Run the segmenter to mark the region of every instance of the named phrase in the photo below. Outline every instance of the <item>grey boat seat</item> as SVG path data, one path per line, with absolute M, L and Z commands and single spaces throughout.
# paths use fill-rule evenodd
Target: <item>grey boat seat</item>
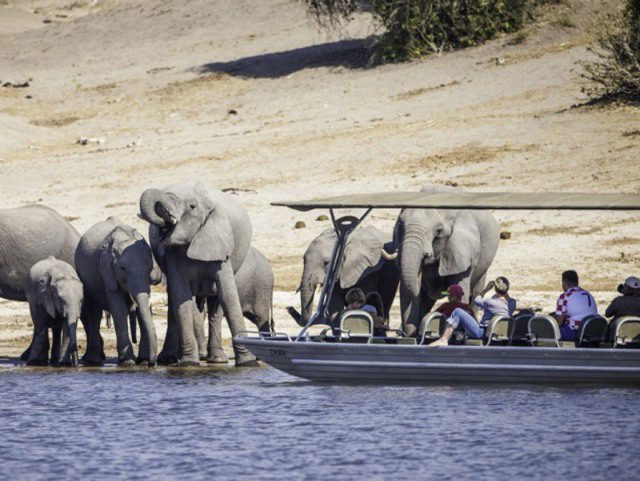
M 418 333 L 420 339 L 419 345 L 428 344 L 436 340 L 441 336 L 444 328 L 445 317 L 442 313 L 434 311 L 434 312 L 429 313 L 422 319 Z
M 600 344 L 607 342 L 607 334 L 609 326 L 607 320 L 603 317 L 599 315 L 589 315 L 582 320 L 576 336 L 576 347 L 600 347 Z
M 503 315 L 496 315 L 487 324 L 485 331 L 485 335 L 486 341 L 485 345 L 489 346 L 492 344 L 498 344 L 503 345 L 508 344 L 510 340 L 509 333 L 509 329 L 511 321 L 511 317 Z
M 508 345 L 523 346 L 530 345 L 529 338 L 528 322 L 534 315 L 530 313 L 522 313 L 510 319 L 509 324 L 508 339 Z
M 369 339 L 373 338 L 373 330 L 374 322 L 372 316 L 366 311 L 357 309 L 353 310 L 345 310 L 340 314 L 339 319 L 340 340 L 343 342 L 356 342 L 367 343 Z
M 613 348 L 618 348 L 622 347 L 627 348 L 640 348 L 640 317 L 632 316 L 626 316 L 618 318 L 614 322 Z
M 545 347 L 575 347 L 575 343 L 561 340 L 561 336 L 559 328 L 555 319 L 547 315 L 533 315 L 528 322 L 528 333 L 529 341 L 532 346 Z

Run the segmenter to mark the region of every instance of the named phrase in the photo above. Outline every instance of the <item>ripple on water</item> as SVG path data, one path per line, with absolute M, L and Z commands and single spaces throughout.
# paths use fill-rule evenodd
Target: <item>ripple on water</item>
M 242 476 L 261 479 L 373 480 L 430 478 L 437 479 L 592 479 L 628 479 L 635 471 L 640 410 L 639 389 L 627 388 L 586 389 L 533 386 L 333 386 L 300 381 L 271 368 L 247 370 L 222 369 L 216 371 L 160 369 L 146 371 L 0 369 L 0 385 L 3 401 L 0 405 L 0 478 L 42 480 L 63 477 L 118 480 L 167 479 L 236 479 Z

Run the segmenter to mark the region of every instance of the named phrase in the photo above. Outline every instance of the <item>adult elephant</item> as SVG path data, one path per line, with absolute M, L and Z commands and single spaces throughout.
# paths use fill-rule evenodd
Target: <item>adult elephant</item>
M 77 323 L 80 317 L 83 299 L 83 286 L 74 268 L 68 263 L 50 256 L 32 266 L 25 282 L 25 290 L 34 327 L 34 332 L 27 364 L 32 365 L 47 365 L 49 361 L 49 343 L 48 330 L 52 330 L 52 345 L 50 361 L 52 365 L 66 365 L 77 366 L 77 339 L 76 335 Z
M 158 251 L 165 260 L 169 308 L 169 323 L 162 355 L 163 360 L 177 360 L 179 365 L 199 365 L 199 350 L 195 335 L 196 314 L 195 297 L 217 296 L 234 337 L 246 330 L 234 275 L 243 263 L 250 248 L 252 233 L 251 222 L 243 206 L 230 196 L 218 190 L 209 189 L 199 185 L 175 185 L 162 189 L 147 189 L 142 195 L 140 201 L 141 217 L 158 229 L 158 236 L 150 235 L 154 251 Z M 246 348 L 234 345 L 236 366 L 257 366 L 255 358 Z
M 388 259 L 396 257 L 400 271 L 400 296 L 402 323 L 404 331 L 410 335 L 415 333 L 423 316 L 430 311 L 442 291 L 452 284 L 460 284 L 470 299 L 484 287 L 486 274 L 495 257 L 499 242 L 499 226 L 493 215 L 486 211 L 422 209 L 403 209 L 399 215 L 394 230 L 394 245 L 397 252 L 383 255 Z M 456 189 L 442 186 L 425 186 L 420 192 L 432 193 L 449 192 Z
M 399 279 L 399 271 L 393 260 L 387 260 L 382 256 L 384 248 L 391 249 L 391 236 L 372 226 L 360 226 L 350 235 L 345 251 L 339 281 L 334 290 L 329 307 L 330 315 L 343 309 L 345 295 L 348 290 L 355 287 L 361 288 L 365 293 L 378 292 L 382 297 L 385 310 L 385 317 L 388 321 L 389 312 L 397 290 Z M 304 255 L 304 267 L 299 287 L 301 302 L 301 314 L 297 321 L 300 325 L 304 326 L 312 314 L 314 295 L 317 286 L 324 282 L 336 240 L 336 233 L 332 227 L 324 231 L 311 242 Z
M 74 256 L 76 248 L 80 239 L 80 235 L 77 231 L 67 220 L 54 210 L 48 207 L 40 205 L 30 205 L 21 207 L 6 209 L 0 209 L 0 297 L 15 301 L 27 301 L 25 289 L 25 282 L 32 266 L 38 262 L 51 256 L 75 266 Z M 21 356 L 21 360 L 27 360 L 30 353 L 30 345 Z
M 103 359 L 102 342 L 99 331 L 103 311 L 108 311 L 113 318 L 117 341 L 118 365 L 147 364 L 151 366 L 155 365 L 157 354 L 157 340 L 149 303 L 150 283 L 160 283 L 161 277 L 160 270 L 154 264 L 150 247 L 139 232 L 114 217 L 110 218 L 91 227 L 82 237 L 76 252 L 76 266 L 78 274 L 85 287 L 85 299 L 83 305 L 82 320 L 87 336 L 87 347 L 84 359 L 85 365 L 100 365 Z M 134 355 L 128 329 L 129 317 L 136 306 L 141 328 L 141 338 L 137 360 Z

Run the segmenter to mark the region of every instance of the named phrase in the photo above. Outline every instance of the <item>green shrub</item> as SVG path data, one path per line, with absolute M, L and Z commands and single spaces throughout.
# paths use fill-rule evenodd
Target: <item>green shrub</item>
M 321 25 L 334 25 L 343 21 L 349 21 L 360 7 L 366 9 L 372 13 L 375 22 L 384 28 L 378 42 L 379 51 L 383 60 L 403 60 L 449 49 L 467 47 L 481 43 L 502 32 L 511 32 L 519 30 L 531 16 L 532 8 L 542 0 L 370 0 L 366 1 L 346 0 L 299 0 L 307 5 L 310 12 Z
M 640 0 L 627 0 L 625 9 L 618 14 L 613 15 L 599 24 L 603 27 L 599 33 L 596 45 L 590 49 L 595 56 L 595 60 L 591 62 L 581 62 L 584 69 L 583 75 L 587 82 L 582 89 L 591 99 L 616 98 L 640 101 Z

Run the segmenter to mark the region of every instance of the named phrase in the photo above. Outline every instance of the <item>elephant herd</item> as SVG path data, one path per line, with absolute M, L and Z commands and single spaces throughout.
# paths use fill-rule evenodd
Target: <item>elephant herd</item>
M 145 190 L 140 197 L 140 218 L 149 223 L 148 241 L 135 229 L 112 217 L 93 226 L 81 236 L 70 223 L 49 207 L 36 205 L 0 210 L 0 298 L 28 302 L 34 327 L 32 343 L 22 356 L 31 365 L 78 365 L 77 323 L 80 319 L 86 333 L 86 350 L 81 359 L 84 365 L 101 365 L 105 358 L 100 328 L 104 313 L 116 329 L 118 365 L 199 365 L 201 360 L 213 363 L 228 363 L 221 339 L 222 317 L 226 318 L 233 337 L 245 330 L 245 317 L 254 323 L 260 331 L 273 331 L 272 298 L 274 278 L 270 263 L 252 244 L 252 225 L 246 210 L 233 196 L 197 184 Z M 499 227 L 492 215 L 484 212 L 405 209 L 399 214 L 392 236 L 370 226 L 361 226 L 352 234 L 345 251 L 338 286 L 329 306 L 331 314 L 343 308 L 344 292 L 353 287 L 381 294 L 387 319 L 399 284 L 403 330 L 410 335 L 415 334 L 418 324 L 449 284 L 458 283 L 472 296 L 484 286 L 486 273 L 498 249 Z M 304 267 L 299 289 L 302 309 L 298 322 L 304 324 L 312 314 L 315 288 L 324 281 L 336 236 L 330 228 L 314 239 L 304 254 Z M 160 353 L 149 300 L 151 285 L 159 284 L 165 275 L 168 302 L 167 333 Z M 236 366 L 257 366 L 256 359 L 246 348 L 233 344 Z M 138 353 L 134 352 L 137 324 L 140 330 Z M 432 186 L 422 191 L 441 191 L 449 188 Z M 205 334 L 204 319 L 208 319 L 208 342 Z

